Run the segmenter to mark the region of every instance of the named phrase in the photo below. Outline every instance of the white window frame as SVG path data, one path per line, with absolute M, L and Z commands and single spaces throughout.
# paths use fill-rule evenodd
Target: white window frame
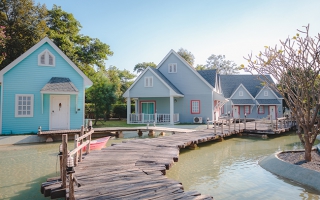
M 239 91 L 239 96 L 243 96 L 243 91 Z
M 168 73 L 177 73 L 177 63 L 169 63 L 168 66 Z
M 15 97 L 15 117 L 33 117 L 34 103 L 34 95 L 32 94 L 16 94 Z M 29 110 L 29 114 L 28 112 Z
M 45 50 L 38 55 L 38 65 L 41 66 L 53 66 L 51 67 L 55 66 L 55 56 L 47 49 Z M 44 63 L 42 63 L 42 56 L 44 56 Z M 50 63 L 50 55 L 52 58 L 52 63 Z
M 191 100 L 191 114 L 200 114 L 200 100 Z
M 153 76 L 149 76 L 151 77 L 145 77 L 144 80 L 144 87 L 153 87 Z
M 264 96 L 268 96 L 268 91 L 264 91 Z

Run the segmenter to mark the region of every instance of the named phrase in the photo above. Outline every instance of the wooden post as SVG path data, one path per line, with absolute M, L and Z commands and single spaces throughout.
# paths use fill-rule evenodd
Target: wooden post
M 229 128 L 228 126 L 229 130 L 229 135 L 231 132 L 231 127 L 230 129 L 231 123 L 230 125 L 231 121 L 231 119 L 230 117 L 228 121 L 230 122 L 228 122 Z
M 214 119 L 214 134 L 216 134 L 216 121 Z
M 222 135 L 224 131 L 223 128 L 223 119 L 222 119 L 221 131 Z
M 256 127 L 257 120 L 256 122 L 255 120 L 255 130 L 257 130 Z
M 79 162 L 82 162 L 82 153 L 83 155 L 82 149 L 80 149 L 79 156 Z M 84 132 L 84 126 L 83 125 L 81 126 L 80 137 L 83 136 Z M 83 141 L 83 139 L 80 140 L 80 145 L 82 145 Z
M 62 164 L 63 162 L 62 167 L 62 188 L 66 188 L 66 167 L 67 163 L 68 151 L 67 146 L 68 138 L 67 134 L 63 134 L 62 137 L 62 145 L 63 149 L 62 154 Z
M 74 166 L 77 166 L 78 164 L 79 154 L 77 151 L 74 155 Z M 79 135 L 77 134 L 75 134 L 74 148 L 77 148 L 78 146 L 78 139 Z
M 278 119 L 276 117 L 276 130 L 278 130 Z
M 245 115 L 244 122 L 244 129 L 246 129 L 246 117 Z
M 60 168 L 60 178 L 62 181 L 63 174 L 62 169 L 63 171 L 62 165 L 63 167 L 62 153 L 60 156 L 59 154 Z
M 74 188 L 73 177 L 73 173 L 70 173 L 69 176 L 69 200 L 75 200 L 74 193 Z
M 234 123 L 234 134 L 236 131 L 235 132 L 236 127 L 236 121 L 232 122 Z
M 91 135 L 90 135 L 86 138 L 89 142 L 86 147 L 86 154 L 89 154 L 90 152 L 90 147 L 91 139 Z M 90 131 L 90 130 L 89 129 L 89 131 Z
M 239 134 L 240 132 L 240 128 L 241 130 L 240 123 L 240 114 L 239 116 L 239 122 L 238 120 L 239 126 Z
M 209 119 L 207 119 L 207 129 L 209 129 Z

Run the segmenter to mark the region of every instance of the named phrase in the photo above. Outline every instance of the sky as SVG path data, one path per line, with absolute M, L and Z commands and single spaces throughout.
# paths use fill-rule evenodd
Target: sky
M 81 34 L 96 38 L 109 45 L 114 54 L 106 60 L 106 67 L 115 66 L 121 70 L 126 69 L 132 72 L 135 65 L 144 62 L 153 62 L 158 65 L 171 49 L 177 51 L 181 48 L 186 49 L 194 55 L 196 64 L 205 64 L 208 57 L 213 54 L 218 55 L 225 55 L 226 59 L 234 62 L 238 65 L 248 63 L 243 57 L 248 57 L 248 54 L 258 55 L 259 51 L 264 50 L 264 46 L 271 46 L 280 45 L 279 41 L 298 33 L 297 29 L 304 30 L 303 26 L 310 25 L 310 35 L 314 37 L 320 32 L 320 0 L 199 0 L 86 0 L 34 0 L 35 3 L 45 4 L 49 10 L 54 5 L 61 6 L 62 10 L 73 14 L 75 18 L 82 25 Z

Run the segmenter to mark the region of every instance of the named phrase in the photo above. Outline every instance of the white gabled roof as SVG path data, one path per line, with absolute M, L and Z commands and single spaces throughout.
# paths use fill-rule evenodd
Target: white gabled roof
M 94 83 L 74 64 L 53 42 L 47 37 L 46 37 L 42 39 L 42 40 L 32 47 L 27 51 L 21 55 L 16 59 L 0 71 L 0 82 L 3 82 L 3 75 L 18 64 L 19 63 L 28 56 L 44 44 L 47 43 L 65 60 L 66 60 L 69 65 L 73 67 L 75 71 L 77 71 L 79 75 L 83 77 L 85 86 L 90 86 Z
M 195 75 L 207 85 L 210 89 L 214 90 L 214 87 L 207 82 L 191 65 L 187 62 L 177 53 L 176 53 L 172 48 L 169 52 L 157 66 L 156 69 L 158 69 L 168 58 L 171 54 L 173 54 L 183 63 L 188 67 L 189 67 L 190 70 L 194 72 Z

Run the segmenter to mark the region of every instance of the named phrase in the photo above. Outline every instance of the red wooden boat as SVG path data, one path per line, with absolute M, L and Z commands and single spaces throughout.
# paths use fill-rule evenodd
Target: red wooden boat
M 105 137 L 94 140 L 91 141 L 90 146 L 90 150 L 100 150 L 106 146 L 106 144 L 108 141 L 110 137 L 108 136 L 109 137 Z M 87 146 L 83 147 L 83 151 L 86 151 L 86 147 Z

